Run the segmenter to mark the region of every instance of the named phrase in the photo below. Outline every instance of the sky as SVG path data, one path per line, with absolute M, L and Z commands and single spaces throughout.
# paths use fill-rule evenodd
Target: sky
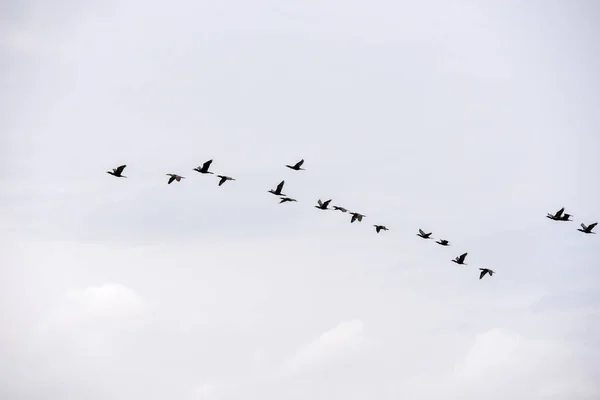
M 599 221 L 600 79 L 599 4 L 594 1 L 361 1 L 351 0 L 255 1 L 9 0 L 0 5 L 0 397 L 13 400 L 155 400 L 312 399 L 586 400 L 600 398 L 600 237 L 576 231 L 577 226 Z M 317 199 L 331 199 L 332 203 L 367 215 L 363 222 L 350 224 L 348 214 L 314 209 Z M 211 170 L 237 178 L 218 188 L 216 176 L 194 173 L 192 169 L 213 158 Z M 285 179 L 284 192 L 299 201 L 280 205 L 268 191 Z M 575 222 L 552 222 L 544 216 L 565 206 Z M 419 227 L 451 242 L 447 248 L 416 236 Z M 304 158 L 306 171 L 292 171 L 283 166 Z M 125 163 L 124 180 L 104 173 Z M 167 185 L 167 173 L 178 173 L 187 179 Z M 449 261 L 464 252 L 469 252 L 464 267 Z M 497 272 L 479 281 L 479 268 L 489 268 Z M 385 224 L 390 230 L 376 235 L 373 224 Z

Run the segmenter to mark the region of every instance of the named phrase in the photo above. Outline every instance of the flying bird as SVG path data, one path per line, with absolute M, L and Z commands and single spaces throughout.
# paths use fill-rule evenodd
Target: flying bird
M 559 219 L 561 221 L 572 221 L 572 219 L 568 219 L 573 215 L 566 213 L 562 215 Z
M 218 185 L 219 186 L 223 185 L 225 182 L 229 180 L 234 181 L 235 179 L 231 177 L 223 175 L 217 175 L 218 178 L 220 178 Z
M 203 165 L 196 168 L 194 168 L 194 170 L 202 174 L 212 174 L 214 173 L 209 171 L 209 170 L 211 163 L 212 165 L 213 159 L 206 161 Z
M 360 222 L 362 222 L 362 218 L 366 216 L 356 212 L 351 212 L 350 214 L 352 215 L 351 220 L 350 222 L 352 223 L 356 221 L 357 220 Z
M 459 256 L 452 260 L 454 262 L 458 264 L 459 264 L 468 265 L 464 263 L 464 261 L 468 253 L 463 253 L 463 254 Z
M 428 233 L 426 233 L 421 229 L 419 229 L 419 233 L 416 235 L 418 236 L 425 239 L 433 239 L 429 236 L 431 236 L 432 232 Z
M 481 279 L 487 274 L 491 275 L 492 277 L 495 272 L 494 271 L 486 268 L 479 268 L 482 272 L 481 271 L 479 279 Z
M 318 205 L 314 206 L 317 208 L 323 210 L 330 210 L 328 207 L 329 203 L 333 200 L 330 199 L 324 202 L 322 202 L 319 198 L 318 201 Z
M 287 196 L 281 192 L 284 185 L 285 181 L 281 181 L 277 186 L 275 190 L 269 190 L 269 192 L 275 195 L 280 196 Z
M 122 175 L 123 170 L 125 169 L 126 165 L 122 165 L 116 168 L 113 168 L 113 171 L 106 171 L 107 173 L 117 177 L 127 178 L 126 176 Z
M 333 206 L 333 210 L 341 211 L 342 213 L 346 213 L 348 210 L 345 208 L 338 206 Z
M 291 202 L 297 202 L 297 200 L 289 197 L 282 197 L 279 203 L 282 204 L 280 203 Z
M 178 182 L 180 182 L 181 179 L 185 179 L 185 177 L 177 175 L 178 174 L 167 174 L 165 175 L 170 176 L 170 178 L 167 183 L 170 184 L 175 180 Z
M 557 221 L 570 221 L 569 218 L 570 214 L 567 214 L 563 215 L 565 208 L 563 207 L 554 214 L 547 213 L 547 218 Z
M 294 170 L 298 171 L 299 170 L 304 170 L 304 169 L 300 167 L 303 165 L 304 161 L 304 159 L 301 160 L 293 165 L 286 165 L 286 167 L 287 167 Z
M 438 241 L 435 242 L 443 246 L 449 246 L 449 241 L 444 239 L 442 239 Z
M 596 222 L 586 226 L 585 224 L 581 223 L 581 228 L 577 230 L 587 234 L 594 234 L 596 233 L 591 231 L 597 226 L 597 222 Z
M 382 225 L 373 225 L 375 228 L 376 229 L 376 233 L 378 233 L 382 230 L 387 231 L 389 230 L 386 226 Z

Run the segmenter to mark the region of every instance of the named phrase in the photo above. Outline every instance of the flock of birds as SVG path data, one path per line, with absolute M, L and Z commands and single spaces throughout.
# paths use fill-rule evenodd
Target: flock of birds
M 367 215 L 352 211 L 340 206 L 334 205 L 330 208 L 331 199 L 323 201 L 319 198 L 315 207 L 321 210 L 331 210 L 350 214 L 350 223 L 361 222 Z M 279 203 L 297 202 L 297 200 L 288 196 L 282 192 L 285 182 L 283 179 L 275 188 L 267 192 L 279 197 Z M 555 221 L 573 221 L 570 214 L 564 213 L 565 209 L 564 207 L 553 214 L 548 213 L 546 217 Z M 215 174 L 209 170 L 213 161 L 212 159 L 205 162 L 193 170 L 201 174 Z M 597 225 L 597 221 L 588 225 L 581 223 L 578 231 L 588 234 L 596 234 L 592 231 Z M 122 174 L 127 165 L 122 165 L 106 173 L 121 178 L 128 178 Z M 236 181 L 230 176 L 217 174 L 218 182 L 218 187 L 229 181 Z M 166 184 L 170 184 L 175 181 L 179 182 L 186 177 L 176 174 L 168 173 L 169 178 Z M 465 260 L 468 254 L 466 252 L 450 261 L 460 265 L 466 265 Z M 304 158 L 293 165 L 284 165 L 288 168 L 296 171 L 303 170 Z M 479 268 L 480 272 L 479 279 L 481 279 L 487 274 L 492 275 L 496 272 L 487 268 Z M 420 228 L 416 236 L 426 239 L 432 239 L 432 232 L 426 233 Z M 384 225 L 378 225 L 374 225 L 376 233 L 390 230 Z M 450 246 L 449 240 L 441 239 L 435 242 L 442 246 Z

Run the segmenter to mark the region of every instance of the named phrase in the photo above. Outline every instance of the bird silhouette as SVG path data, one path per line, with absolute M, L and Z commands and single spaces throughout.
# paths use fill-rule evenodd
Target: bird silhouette
M 117 177 L 127 178 L 127 177 L 122 175 L 123 170 L 126 168 L 126 165 L 122 165 L 116 168 L 113 168 L 113 171 L 106 171 L 107 173 Z
M 463 253 L 463 254 L 459 256 L 452 260 L 452 262 L 454 262 L 458 264 L 466 265 L 468 265 L 464 263 L 464 261 L 468 253 Z
M 362 222 L 362 218 L 367 216 L 362 214 L 361 214 L 357 212 L 350 212 L 350 215 L 352 215 L 350 222 L 352 223 L 356 221 Z
M 596 222 L 586 226 L 585 224 L 581 223 L 581 228 L 577 228 L 579 229 L 577 230 L 587 234 L 594 234 L 596 233 L 591 231 L 597 226 L 597 222 Z
M 285 181 L 281 181 L 277 186 L 275 190 L 269 190 L 269 193 L 271 193 L 278 196 L 287 196 L 281 192 L 284 185 Z
M 449 241 L 444 239 L 442 239 L 438 241 L 435 242 L 443 246 L 449 246 Z
M 319 198 L 318 201 L 318 205 L 314 206 L 317 208 L 323 210 L 330 210 L 328 207 L 329 203 L 333 200 L 330 199 L 324 202 L 322 202 Z
M 375 228 L 376 229 L 376 233 L 378 233 L 382 230 L 387 231 L 389 230 L 386 226 L 382 225 L 373 225 Z
M 299 170 L 304 170 L 304 169 L 300 167 L 303 165 L 304 161 L 304 159 L 301 160 L 293 165 L 286 165 L 286 167 L 287 167 L 294 170 L 298 171 Z
M 194 170 L 202 174 L 212 174 L 214 173 L 209 171 L 209 170 L 211 163 L 212 165 L 213 159 L 206 161 L 203 165 L 196 168 L 194 168 Z
M 281 198 L 279 203 L 282 204 L 280 203 L 291 202 L 297 202 L 297 200 L 289 197 L 283 197 Z
M 568 219 L 573 215 L 566 213 L 564 214 L 557 220 L 562 221 L 572 221 L 572 219 Z
M 348 210 L 346 208 L 338 206 L 333 206 L 333 210 L 341 211 L 342 213 L 346 213 Z
M 431 236 L 432 233 L 426 233 L 421 229 L 419 229 L 419 233 L 416 235 L 425 239 L 432 239 Z
M 487 274 L 489 274 L 491 278 L 495 272 L 492 270 L 485 268 L 479 268 L 482 272 L 481 271 L 479 279 L 481 279 Z
M 570 214 L 565 214 L 563 217 L 563 213 L 565 209 L 564 207 L 563 207 L 554 214 L 547 213 L 547 218 L 557 221 L 569 221 L 569 218 Z M 566 220 L 565 218 L 566 216 Z
M 220 178 L 219 181 L 218 186 L 220 186 L 224 184 L 225 182 L 229 180 L 234 181 L 235 179 L 231 177 L 223 175 L 217 175 L 218 178 Z
M 174 181 L 180 182 L 181 179 L 185 179 L 185 177 L 177 175 L 178 174 L 167 174 L 165 175 L 170 176 L 170 178 L 167 183 L 170 184 Z

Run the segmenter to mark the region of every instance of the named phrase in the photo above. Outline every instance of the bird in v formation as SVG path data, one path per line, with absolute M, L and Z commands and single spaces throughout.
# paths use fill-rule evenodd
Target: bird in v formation
M 357 212 L 351 211 L 343 207 L 335 205 L 329 208 L 332 198 L 325 201 L 318 199 L 315 208 L 322 210 L 340 211 L 351 215 L 350 223 L 354 223 L 356 221 L 361 222 L 366 215 Z M 283 179 L 275 188 L 268 191 L 270 193 L 279 197 L 279 203 L 297 202 L 297 200 L 288 196 L 282 192 L 285 182 Z M 565 212 L 564 206 L 553 214 L 547 213 L 546 217 L 554 221 L 572 221 L 572 215 Z M 214 172 L 209 171 L 213 161 L 212 158 L 193 170 L 204 175 L 214 175 Z M 588 225 L 581 223 L 577 230 L 586 234 L 597 234 L 592 230 L 599 224 L 595 222 Z M 105 171 L 109 174 L 119 178 L 128 178 L 122 173 L 127 166 L 124 164 L 112 169 L 112 171 Z M 166 184 L 170 184 L 175 181 L 179 182 L 186 177 L 177 174 L 169 173 L 165 175 L 170 177 Z M 235 181 L 236 179 L 226 175 L 217 174 L 218 182 L 218 186 L 222 186 L 226 181 Z M 468 265 L 464 262 L 468 253 L 465 252 L 450 261 L 460 265 Z M 284 165 L 288 168 L 296 171 L 303 170 L 304 159 L 303 159 L 292 165 Z M 487 268 L 479 268 L 480 272 L 479 279 L 482 279 L 487 273 L 490 277 L 496 272 Z M 419 228 L 417 235 L 424 239 L 432 239 L 432 232 L 426 232 Z M 374 224 L 376 233 L 390 230 L 384 225 Z M 449 240 L 444 239 L 440 239 L 435 242 L 442 246 L 450 246 Z

